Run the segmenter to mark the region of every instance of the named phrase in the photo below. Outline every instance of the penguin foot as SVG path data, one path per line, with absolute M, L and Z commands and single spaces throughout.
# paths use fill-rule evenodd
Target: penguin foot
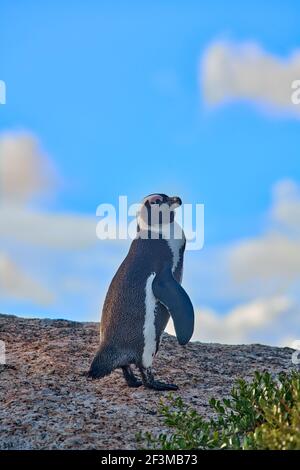
M 145 384 L 145 385 L 147 388 L 159 391 L 173 391 L 178 390 L 178 386 L 175 384 L 163 383 L 165 382 L 157 381 L 156 380 L 149 384 Z
M 174 384 L 170 384 L 159 381 L 154 379 L 154 377 L 151 368 L 146 368 L 140 367 L 140 370 L 142 378 L 143 383 L 146 388 L 153 389 L 159 391 L 169 391 L 173 390 L 174 391 L 178 389 L 178 386 Z
M 137 379 L 134 381 L 127 382 L 127 385 L 132 388 L 137 388 L 143 385 L 142 381 L 138 379 Z
M 130 365 L 126 366 L 123 366 L 122 368 L 123 374 L 128 386 L 131 387 L 135 388 L 140 387 L 143 383 L 142 381 L 138 380 L 136 376 L 134 374 Z

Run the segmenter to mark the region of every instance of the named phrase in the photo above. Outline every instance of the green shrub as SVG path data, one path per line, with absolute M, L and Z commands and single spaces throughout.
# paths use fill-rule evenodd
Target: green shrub
M 230 397 L 221 401 L 213 398 L 209 401 L 214 413 L 214 418 L 207 420 L 192 408 L 184 404 L 181 398 L 169 396 L 166 402 L 162 401 L 159 407 L 159 412 L 164 418 L 164 422 L 169 431 L 161 433 L 158 437 L 148 432 L 139 436 L 145 447 L 166 450 L 207 449 L 274 449 L 278 450 L 295 449 L 300 449 L 300 372 L 293 372 L 288 375 L 282 373 L 275 379 L 267 372 L 262 373 L 256 372 L 253 380 L 249 382 L 239 378 L 231 392 Z

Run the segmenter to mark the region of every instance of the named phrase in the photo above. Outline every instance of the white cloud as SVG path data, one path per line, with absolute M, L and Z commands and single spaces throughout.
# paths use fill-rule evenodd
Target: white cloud
M 5 133 L 0 136 L 0 201 L 20 204 L 24 204 L 34 196 L 46 193 L 53 189 L 56 184 L 56 175 L 52 164 L 40 147 L 40 144 L 34 136 L 26 132 L 19 133 Z
M 196 308 L 196 325 L 194 339 L 227 343 L 243 343 L 260 342 L 269 344 L 288 345 L 300 335 L 300 219 L 299 215 L 300 199 L 300 186 L 293 180 L 282 180 L 275 184 L 272 191 L 273 198 L 271 206 L 265 217 L 265 229 L 257 236 L 238 240 L 226 246 L 210 249 L 212 253 L 206 258 L 203 251 L 197 256 L 199 266 L 194 266 L 191 277 L 198 282 L 192 284 L 192 290 L 202 308 Z M 236 304 L 236 309 L 227 308 L 227 312 L 214 310 L 207 306 L 219 303 L 229 305 Z M 208 299 L 204 303 L 200 296 Z
M 46 212 L 30 207 L 30 203 L 33 199 L 42 195 L 53 193 L 57 186 L 58 176 L 51 161 L 41 149 L 37 139 L 29 133 L 5 133 L 0 136 L 0 241 L 1 247 L 0 270 L 0 286 L 2 297 L 23 299 L 39 305 L 47 305 L 57 299 L 57 293 L 61 291 L 59 283 L 55 278 L 53 270 L 56 270 L 59 279 L 58 269 L 66 271 L 65 275 L 69 277 L 68 269 L 72 269 L 76 259 L 80 259 L 82 250 L 93 248 L 94 252 L 90 254 L 90 259 L 99 258 L 98 241 L 96 237 L 96 217 L 69 213 Z M 52 282 L 49 288 L 47 280 L 40 276 L 41 271 L 51 273 L 52 265 Z M 102 252 L 102 259 L 108 262 L 109 256 Z M 61 261 L 63 255 L 65 259 L 65 266 Z M 106 251 L 109 245 L 105 243 Z
M 281 225 L 284 229 L 288 229 L 290 233 L 300 237 L 300 186 L 291 180 L 283 180 L 275 185 L 273 191 L 273 200 L 274 198 L 273 206 L 271 210 L 271 216 L 274 221 Z
M 88 247 L 96 244 L 97 240 L 96 233 L 96 224 L 97 220 L 91 216 L 87 216 L 68 213 L 59 213 L 43 212 L 13 205 L 3 204 L 0 203 L 0 219 L 6 222 L 0 225 L 0 237 L 24 243 L 51 248 L 70 249 Z
M 273 189 L 273 202 L 270 212 L 270 229 L 256 238 L 238 241 L 229 252 L 229 262 L 234 278 L 238 285 L 245 282 L 255 281 L 260 283 L 265 282 L 273 283 L 274 288 L 279 289 L 287 289 L 292 283 L 300 282 L 300 187 L 293 181 L 285 180 L 276 184 Z
M 192 339 L 207 342 L 216 342 L 232 344 L 242 344 L 263 341 L 267 342 L 267 338 L 274 343 L 282 342 L 282 336 L 284 333 L 282 329 L 282 323 L 285 323 L 288 332 L 292 322 L 287 321 L 288 318 L 294 319 L 294 304 L 288 297 L 281 296 L 257 299 L 254 301 L 240 305 L 223 316 L 210 309 L 200 309 L 195 312 L 195 327 L 194 334 Z M 174 334 L 173 322 L 170 322 L 167 329 L 169 333 Z M 278 337 L 276 342 L 276 334 Z
M 49 160 L 40 148 L 39 144 L 34 136 L 28 133 L 21 133 L 3 133 L 0 137 L 0 241 L 2 250 L 0 254 L 0 290 L 3 298 L 12 298 L 21 299 L 42 305 L 47 305 L 54 301 L 54 295 L 42 282 L 35 279 L 25 270 L 18 265 L 16 261 L 13 261 L 10 254 L 4 251 L 5 242 L 11 245 L 15 236 L 24 242 L 22 237 L 25 232 L 30 233 L 32 237 L 36 236 L 39 229 L 38 225 L 30 223 L 26 205 L 34 196 L 47 193 L 55 187 L 55 173 Z
M 294 335 L 294 339 L 298 339 L 297 334 L 300 330 L 300 297 L 299 293 L 300 273 L 300 187 L 296 182 L 289 180 L 282 180 L 273 186 L 273 201 L 268 215 L 269 227 L 257 237 L 238 241 L 227 251 L 229 271 L 233 277 L 233 281 L 236 289 L 249 295 L 273 296 L 282 300 L 277 300 L 272 304 L 264 304 L 269 308 L 261 310 L 261 318 L 270 320 L 266 328 L 266 336 L 277 337 L 277 344 L 283 344 L 286 339 Z M 272 318 L 272 312 L 280 312 L 280 318 Z M 254 317 L 259 310 L 253 308 Z
M 235 279 L 238 283 L 247 281 L 254 279 L 259 282 L 263 281 L 272 280 L 286 283 L 300 278 L 300 240 L 294 240 L 280 234 L 275 233 L 271 233 L 257 238 L 238 242 L 231 251 L 230 256 L 230 264 Z
M 293 104 L 291 99 L 293 91 L 292 86 L 293 81 L 300 79 L 300 50 L 295 50 L 286 60 L 264 51 L 257 43 L 246 43 L 238 44 L 222 41 L 211 44 L 206 51 L 203 58 L 201 70 L 201 81 L 204 97 L 209 104 L 217 105 L 227 101 L 245 99 L 268 107 L 274 111 L 289 113 L 295 116 L 300 116 L 300 105 Z
M 37 246 L 42 246 L 50 248 L 67 249 L 87 248 L 95 245 L 98 241 L 96 234 L 96 227 L 97 221 L 96 216 L 64 212 L 43 211 L 30 207 L 29 203 L 31 199 L 46 193 L 55 193 L 59 177 L 52 162 L 41 149 L 37 139 L 27 131 L 20 133 L 4 133 L 0 138 L 0 240 L 11 240 Z
M 4 296 L 25 300 L 42 305 L 50 305 L 54 300 L 54 294 L 38 280 L 33 278 L 25 272 L 5 253 L 0 253 L 0 293 Z

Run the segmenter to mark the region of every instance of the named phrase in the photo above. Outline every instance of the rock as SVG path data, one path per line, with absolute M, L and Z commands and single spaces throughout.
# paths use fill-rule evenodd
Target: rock
M 137 449 L 136 433 L 150 431 L 158 432 L 164 429 L 162 419 L 157 412 L 157 407 L 162 396 L 166 396 L 169 392 L 157 392 L 143 388 L 131 389 L 125 384 L 120 369 L 101 380 L 91 381 L 85 376 L 98 344 L 98 324 L 73 322 L 65 320 L 46 320 L 18 318 L 10 315 L 0 315 L 0 339 L 6 343 L 7 365 L 0 365 L 0 449 Z M 227 396 L 237 377 L 251 378 L 255 370 L 268 370 L 275 374 L 295 368 L 291 360 L 293 350 L 260 345 L 243 345 L 235 346 L 194 342 L 180 348 L 175 337 L 165 334 L 154 364 L 157 377 L 177 384 L 180 388 L 175 394 L 180 396 L 206 417 L 213 416 L 207 401 L 212 397 L 221 398 Z

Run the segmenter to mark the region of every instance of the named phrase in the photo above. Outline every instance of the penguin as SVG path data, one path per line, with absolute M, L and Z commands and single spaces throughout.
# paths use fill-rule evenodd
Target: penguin
M 185 345 L 191 339 L 194 327 L 194 311 L 190 298 L 181 285 L 186 241 L 183 230 L 175 220 L 175 210 L 183 203 L 179 197 L 170 197 L 165 194 L 158 193 L 146 196 L 141 203 L 137 216 L 137 234 L 131 245 L 128 253 L 112 280 L 104 302 L 100 326 L 100 345 L 89 369 L 88 376 L 92 378 L 101 378 L 109 374 L 116 368 L 122 368 L 124 377 L 129 387 L 138 387 L 143 384 L 146 388 L 157 390 L 178 390 L 177 385 L 163 382 L 155 379 L 152 370 L 153 360 L 159 349 L 163 332 L 171 315 L 179 345 Z M 132 365 L 139 369 L 142 381 L 133 372 Z

